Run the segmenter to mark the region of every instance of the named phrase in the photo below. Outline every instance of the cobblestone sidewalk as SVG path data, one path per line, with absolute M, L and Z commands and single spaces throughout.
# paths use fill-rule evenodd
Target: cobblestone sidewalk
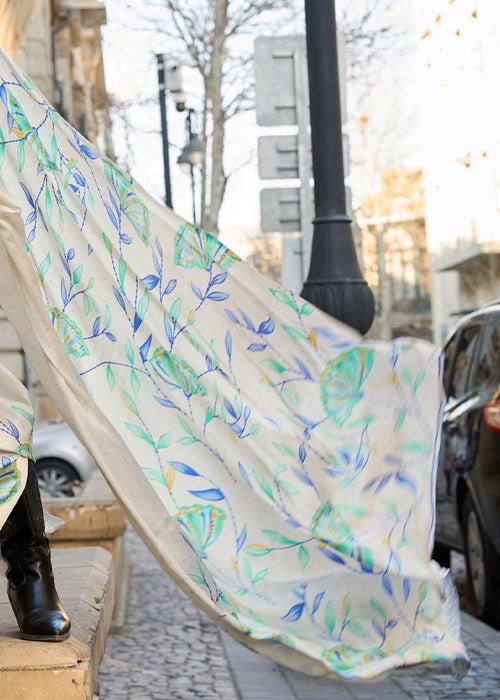
M 370 684 L 352 684 L 315 680 L 281 668 L 240 646 L 223 633 L 196 608 L 172 583 L 134 532 L 130 529 L 126 537 L 132 575 L 127 621 L 123 633 L 109 637 L 99 679 L 100 700 L 417 700 L 500 700 L 500 634 L 467 615 L 463 616 L 463 634 L 473 665 L 470 674 L 460 682 L 447 673 L 425 667 L 401 670 L 382 682 Z

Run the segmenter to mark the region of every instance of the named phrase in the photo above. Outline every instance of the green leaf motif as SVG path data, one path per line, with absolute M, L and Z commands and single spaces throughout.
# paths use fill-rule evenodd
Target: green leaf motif
M 119 259 L 118 270 L 119 285 L 123 293 L 125 290 L 124 285 L 124 281 L 127 265 L 126 267 L 126 262 L 122 255 Z
M 137 397 L 138 394 L 140 389 L 140 381 L 137 373 L 135 369 L 132 369 L 130 375 L 130 382 L 132 390 L 134 397 Z
M 148 310 L 149 306 L 149 291 L 146 289 L 139 303 L 137 312 L 139 317 L 144 320 Z
M 126 391 L 122 390 L 122 396 L 125 404 L 130 411 L 136 415 L 139 416 L 139 410 L 135 402 L 132 398 Z
M 282 373 L 286 371 L 288 369 L 284 365 L 273 359 L 268 359 L 261 361 L 262 366 L 263 365 L 269 369 L 278 373 Z
M 397 445 L 398 452 L 413 454 L 419 454 L 423 453 L 428 452 L 430 448 L 428 443 L 419 441 L 407 441 L 409 442 L 404 442 Z
M 407 415 L 407 410 L 406 408 L 401 411 L 401 412 L 395 423 L 393 428 L 394 432 L 397 432 L 403 424 Z
M 115 387 L 116 381 L 115 375 L 112 368 L 110 364 L 108 364 L 106 368 L 106 379 L 110 392 L 113 391 L 114 387 Z
M 300 545 L 298 552 L 299 561 L 301 566 L 301 569 L 304 570 L 309 562 L 310 560 L 310 554 L 308 550 L 304 545 Z
M 332 605 L 331 601 L 328 601 L 325 610 L 324 618 L 325 626 L 330 635 L 332 634 L 335 628 L 336 622 L 333 605 Z
M 254 477 L 257 483 L 261 489 L 268 498 L 274 502 L 275 499 L 272 488 L 269 482 L 254 468 L 253 471 Z
M 412 387 L 413 393 L 416 393 L 418 389 L 421 385 L 424 380 L 426 375 L 425 371 L 421 370 L 417 375 L 414 382 Z
M 42 281 L 44 281 L 44 279 L 50 267 L 50 251 L 43 260 L 39 268 L 39 274 Z
M 281 544 L 288 545 L 295 545 L 299 544 L 299 541 L 290 538 L 285 536 L 280 533 L 273 530 L 263 529 L 262 531 L 269 537 L 275 541 Z
M 126 422 L 125 421 L 125 425 L 129 431 L 137 437 L 149 443 L 150 445 L 154 446 L 155 444 L 151 437 L 140 427 L 130 423 Z
M 325 411 L 335 425 L 341 426 L 350 418 L 356 406 L 361 400 L 363 396 L 362 387 L 372 368 L 374 357 L 374 351 L 361 346 L 355 346 L 349 350 L 341 353 L 327 362 L 320 376 L 320 396 Z
M 171 432 L 161 435 L 157 442 L 156 446 L 158 450 L 167 448 L 170 444 L 171 440 Z
M 258 544 L 253 544 L 255 545 L 250 545 L 245 548 L 246 553 L 252 556 L 264 556 L 270 553 L 272 550 L 262 545 Z
M 358 637 L 363 638 L 367 635 L 365 630 L 360 623 L 355 620 L 350 620 L 347 624 L 349 631 L 354 635 Z
M 80 281 L 82 276 L 83 270 L 83 265 L 79 265 L 74 271 L 72 277 L 72 281 L 74 285 L 78 285 Z
M 52 219 L 52 212 L 53 210 L 52 199 L 48 185 L 47 183 L 45 186 L 45 209 L 47 217 L 49 221 Z
M 371 607 L 382 619 L 384 622 L 387 618 L 387 615 L 383 607 L 373 598 L 371 598 L 370 603 Z
M 180 312 L 181 306 L 181 299 L 179 296 L 172 304 L 170 307 L 169 314 L 172 319 L 174 323 L 178 320 Z
M 125 354 L 129 363 L 132 364 L 134 363 L 134 351 L 130 338 L 127 338 L 127 340 L 125 344 Z
M 252 584 L 255 584 L 263 580 L 266 576 L 269 570 L 269 568 L 265 568 L 256 574 L 252 579 Z

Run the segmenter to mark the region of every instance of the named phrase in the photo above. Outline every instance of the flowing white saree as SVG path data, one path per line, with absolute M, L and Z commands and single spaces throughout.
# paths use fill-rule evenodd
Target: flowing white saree
M 55 112 L 29 80 L 3 52 L 0 61 L 0 302 L 18 333 L 36 373 L 66 419 L 91 452 L 138 531 L 175 582 L 224 629 L 251 648 L 283 664 L 312 675 L 370 678 L 399 666 L 432 660 L 464 661 L 467 657 L 450 613 L 440 567 L 430 561 L 434 528 L 434 480 L 438 449 L 441 399 L 439 353 L 422 341 L 369 342 L 246 265 L 215 237 L 181 220 L 84 139 Z

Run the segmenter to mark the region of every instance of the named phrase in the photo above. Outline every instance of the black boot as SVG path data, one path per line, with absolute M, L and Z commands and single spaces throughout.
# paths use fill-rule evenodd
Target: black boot
M 8 595 L 20 630 L 20 636 L 25 639 L 41 641 L 61 641 L 69 637 L 70 621 L 61 605 L 55 586 L 51 562 L 49 544 L 45 534 L 43 511 L 34 462 L 30 461 L 26 487 L 11 513 L 1 532 L 1 554 L 7 562 Z

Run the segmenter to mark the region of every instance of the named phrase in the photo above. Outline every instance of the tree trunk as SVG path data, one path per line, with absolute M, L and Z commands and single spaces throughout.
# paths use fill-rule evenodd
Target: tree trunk
M 208 83 L 208 96 L 210 103 L 212 115 L 212 129 L 210 205 L 206 222 L 206 227 L 211 231 L 217 232 L 219 214 L 224 194 L 225 180 L 223 164 L 224 138 L 224 113 L 222 101 L 222 87 L 225 34 L 227 20 L 228 0 L 215 0 L 215 22 L 213 38 L 211 68 Z

